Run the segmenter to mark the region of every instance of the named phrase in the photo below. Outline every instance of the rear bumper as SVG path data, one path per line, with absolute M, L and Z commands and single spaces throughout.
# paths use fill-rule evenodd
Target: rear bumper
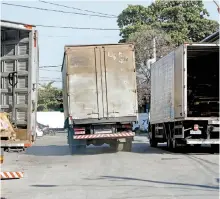
M 1 147 L 16 147 L 23 148 L 27 148 L 32 146 L 32 143 L 31 142 L 27 142 L 23 143 L 25 142 L 13 141 L 1 141 L 0 144 Z
M 220 144 L 220 139 L 186 139 L 186 144 Z
M 131 132 L 120 132 L 122 133 L 118 133 L 104 134 L 98 134 L 82 135 L 75 135 L 74 134 L 73 139 L 78 140 L 82 140 L 97 139 L 116 139 L 123 138 L 134 137 L 135 135 L 135 133 Z

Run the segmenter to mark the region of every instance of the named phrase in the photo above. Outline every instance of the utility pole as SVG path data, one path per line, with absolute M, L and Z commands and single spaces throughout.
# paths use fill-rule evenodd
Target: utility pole
M 154 36 L 153 41 L 153 56 L 154 62 L 152 63 L 156 62 L 156 38 Z
M 154 37 L 152 41 L 153 45 L 152 44 L 153 51 L 152 56 L 153 54 L 153 58 L 148 60 L 147 61 L 147 84 L 151 84 L 150 83 L 151 74 L 150 76 L 151 72 L 151 65 L 156 62 L 156 37 Z M 150 93 L 148 96 L 147 102 L 148 101 L 149 104 L 150 102 Z M 149 109 L 149 107 L 147 108 Z M 149 110 L 147 111 L 149 112 Z
M 155 61 L 156 63 L 156 37 L 154 37 L 153 40 L 153 58 L 148 60 L 147 63 L 147 69 L 150 70 L 151 66 Z

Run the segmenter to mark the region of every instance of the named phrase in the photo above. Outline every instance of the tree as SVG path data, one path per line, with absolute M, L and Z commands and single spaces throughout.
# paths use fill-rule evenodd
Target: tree
M 52 86 L 52 84 L 55 82 L 50 82 L 47 84 L 45 84 L 41 86 L 38 91 L 38 106 L 37 110 L 40 111 L 54 111 L 59 109 L 60 102 L 58 100 L 62 94 L 62 90 Z
M 148 25 L 154 28 L 162 29 L 171 36 L 176 45 L 180 45 L 181 43 L 189 41 L 196 42 L 200 41 L 207 36 L 218 30 L 219 26 L 218 22 L 208 19 L 209 14 L 205 8 L 202 1 L 176 1 L 156 0 L 154 4 L 153 2 L 150 6 L 146 7 L 139 5 L 129 5 L 118 17 L 118 25 L 121 30 L 119 35 L 122 36 L 122 40 L 119 42 L 126 42 L 131 34 L 140 30 L 143 25 Z
M 170 36 L 163 31 L 156 29 L 151 28 L 153 27 L 147 26 L 142 26 L 140 30 L 138 32 L 131 34 L 129 38 L 128 37 L 128 42 L 131 42 L 135 44 L 135 56 L 137 72 L 137 81 L 138 99 L 138 103 L 140 106 L 144 104 L 149 101 L 148 100 L 150 95 L 150 68 L 147 67 L 147 60 L 151 59 L 153 54 L 153 39 L 155 38 L 156 49 L 156 53 L 157 59 L 158 59 L 172 51 L 175 46 Z

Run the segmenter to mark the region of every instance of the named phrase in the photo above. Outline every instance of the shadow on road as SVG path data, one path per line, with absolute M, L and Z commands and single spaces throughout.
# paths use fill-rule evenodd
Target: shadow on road
M 167 148 L 163 146 L 161 147 L 156 148 L 150 147 L 148 143 L 140 143 L 136 142 L 132 144 L 132 153 L 137 153 L 152 154 L 171 154 L 171 152 L 165 149 Z
M 33 146 L 27 149 L 26 153 L 25 153 L 26 155 L 43 156 L 57 156 L 76 155 L 95 155 L 109 153 L 115 153 L 115 151 L 109 147 L 108 146 L 104 146 L 98 147 L 90 146 L 85 149 L 81 149 L 75 150 L 71 153 L 71 151 L 68 145 L 50 145 L 46 146 Z
M 68 145 L 65 146 L 59 145 L 60 146 L 56 145 L 49 145 L 47 146 L 33 146 L 27 149 L 26 153 L 24 153 L 28 155 L 41 156 L 61 156 L 70 155 L 70 151 Z
M 59 185 L 30 185 L 33 187 L 45 188 L 49 188 L 56 187 Z
M 94 180 L 101 180 L 108 179 L 112 181 L 119 181 L 123 180 L 138 181 L 151 183 L 160 184 L 164 184 L 171 185 L 182 186 L 195 187 L 202 188 L 206 189 L 219 190 L 219 186 L 214 186 L 198 184 L 185 183 L 173 182 L 162 181 L 150 180 L 136 178 L 126 177 L 110 176 L 101 176 L 101 177 Z
M 28 155 L 41 156 L 56 156 L 77 155 L 94 155 L 103 154 L 108 153 L 106 154 L 112 153 L 116 153 L 115 150 L 106 145 L 98 147 L 94 146 L 90 146 L 85 149 L 81 149 L 75 150 L 75 148 L 71 154 L 70 149 L 68 145 L 49 145 L 47 146 L 33 146 L 27 149 L 28 150 L 24 153 Z M 170 154 L 174 155 L 183 154 L 212 154 L 212 152 L 210 148 L 206 147 L 202 147 L 198 149 L 191 147 L 187 148 L 179 149 L 174 152 L 173 151 L 169 151 L 166 146 L 162 145 L 155 148 L 150 147 L 148 143 L 133 143 L 132 150 L 131 154 L 132 153 L 151 154 Z
M 172 150 L 168 150 L 167 146 L 166 148 L 166 143 L 160 144 L 159 143 L 158 147 L 150 147 L 149 143 L 134 142 L 132 152 L 134 153 L 138 153 L 155 154 L 174 154 L 172 155 L 179 154 L 199 154 L 213 154 L 213 150 L 209 147 L 203 146 L 199 148 L 191 146 L 185 147 L 178 147 L 177 149 L 170 151 Z M 219 154 L 215 152 L 216 156 L 217 155 Z

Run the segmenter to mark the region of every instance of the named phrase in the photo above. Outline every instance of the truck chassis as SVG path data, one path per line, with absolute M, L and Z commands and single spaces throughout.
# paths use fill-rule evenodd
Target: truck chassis
M 170 150 L 174 150 L 178 147 L 181 146 L 192 145 L 196 147 L 200 147 L 202 145 L 211 145 L 211 148 L 215 151 L 217 151 L 219 147 L 220 142 L 219 139 L 219 124 L 216 122 L 189 120 L 185 120 L 187 121 L 170 122 L 166 123 L 156 124 L 150 125 L 150 131 L 149 136 L 150 144 L 152 147 L 156 147 L 158 143 L 162 143 L 167 142 L 167 146 Z
M 91 144 L 96 146 L 100 146 L 104 144 L 109 144 L 111 148 L 115 150 L 116 151 L 125 151 L 130 152 L 132 149 L 132 144 L 133 138 L 135 134 L 132 130 L 132 125 L 130 124 L 123 125 L 117 124 L 118 125 L 113 124 L 97 125 L 73 125 L 73 121 L 69 118 L 68 133 L 68 143 L 71 147 L 72 148 L 70 149 L 75 151 L 79 149 L 84 149 Z

